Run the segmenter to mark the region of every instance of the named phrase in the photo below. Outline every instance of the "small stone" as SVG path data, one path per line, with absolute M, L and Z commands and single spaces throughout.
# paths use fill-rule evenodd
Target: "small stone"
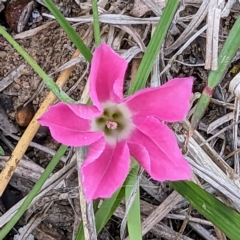
M 8 52 L 2 51 L 0 51 L 0 58 L 2 58 L 6 57 L 7 53 Z
M 22 127 L 27 127 L 31 121 L 34 116 L 35 112 L 33 105 L 30 102 L 28 105 L 24 106 L 20 106 L 17 110 L 17 112 L 15 116 L 15 119 L 18 125 Z
M 35 139 L 39 140 L 43 140 L 47 137 L 49 132 L 49 128 L 44 126 L 40 126 L 38 131 L 37 132 L 35 136 Z

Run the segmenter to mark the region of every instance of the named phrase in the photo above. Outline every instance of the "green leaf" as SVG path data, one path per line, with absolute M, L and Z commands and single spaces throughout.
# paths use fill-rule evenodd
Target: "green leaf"
M 104 200 L 104 201 L 97 212 L 96 213 L 95 217 L 96 219 L 96 225 L 97 233 L 99 233 L 103 228 L 109 220 L 119 205 L 122 200 L 124 196 L 124 188 L 120 188 L 111 198 Z
M 0 155 L 4 155 L 5 154 L 3 149 L 0 145 Z
M 155 60 L 157 55 L 159 52 L 164 40 L 167 33 L 167 31 L 172 21 L 174 15 L 179 3 L 179 0 L 170 0 L 172 1 L 167 1 L 167 3 L 163 11 L 163 13 L 160 20 L 157 25 L 155 31 L 147 48 L 135 77 L 132 85 L 129 90 L 129 96 L 138 90 L 139 90 L 145 87 L 148 77 L 152 69 Z
M 53 14 L 60 25 L 64 30 L 68 36 L 77 48 L 88 62 L 91 62 L 92 56 L 92 54 L 88 47 L 87 47 L 79 36 L 77 32 L 73 29 L 69 22 L 66 20 L 62 14 L 57 8 L 51 0 L 44 0 L 44 3 L 46 6 L 51 12 Z
M 197 185 L 192 182 L 186 181 L 180 182 L 171 182 L 169 185 L 177 191 L 195 208 L 209 220 L 232 240 L 239 240 L 240 232 L 240 215 L 230 208 L 218 200 L 213 196 Z
M 208 82 L 208 87 L 212 89 L 213 88 L 219 84 L 224 77 L 227 70 L 232 60 L 237 52 L 240 45 L 240 40 L 239 36 L 240 28 L 240 17 L 239 15 L 231 30 L 227 38 L 219 55 L 218 60 L 218 70 L 216 71 L 211 71 L 209 75 Z
M 99 46 L 101 42 L 100 35 L 100 30 L 98 12 L 97 0 L 92 0 L 92 3 L 93 17 L 94 32 L 95 44 L 97 46 Z
M 132 197 L 135 197 L 131 205 L 129 212 L 125 213 L 127 214 L 127 222 L 129 238 L 132 240 L 141 240 L 142 238 L 141 218 L 140 203 L 140 192 L 138 178 L 139 166 L 136 166 L 132 168 L 131 174 L 129 174 L 128 178 L 125 184 L 125 196 L 126 202 L 130 202 L 127 200 Z M 133 188 L 135 187 L 135 184 L 137 184 L 136 194 L 135 196 L 131 196 Z
M 197 127 L 198 124 L 200 120 L 203 116 L 208 106 L 212 96 L 214 87 L 215 87 L 221 82 L 224 77 L 226 72 L 234 57 L 237 51 L 240 46 L 240 40 L 239 36 L 240 28 L 240 16 L 238 16 L 238 18 L 234 24 L 227 38 L 219 55 L 218 60 L 218 70 L 216 71 L 211 71 L 208 78 L 208 82 L 206 87 L 205 87 L 201 96 L 197 104 L 196 109 L 192 117 L 191 122 L 191 131 L 194 131 Z

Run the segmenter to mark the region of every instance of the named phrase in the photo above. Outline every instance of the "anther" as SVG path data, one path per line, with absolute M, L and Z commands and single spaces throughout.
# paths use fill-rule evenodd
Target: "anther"
M 107 128 L 113 130 L 117 129 L 118 125 L 118 123 L 116 122 L 107 120 L 106 123 Z

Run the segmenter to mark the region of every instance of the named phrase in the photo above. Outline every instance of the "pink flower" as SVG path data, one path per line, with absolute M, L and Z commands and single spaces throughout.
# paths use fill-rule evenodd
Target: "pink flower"
M 190 107 L 189 100 L 192 94 L 192 90 L 193 78 L 176 78 L 157 88 L 148 88 L 138 91 L 133 95 L 124 99 L 123 94 L 123 87 L 124 77 L 127 66 L 127 62 L 113 51 L 108 45 L 103 44 L 94 51 L 90 75 L 90 95 L 93 105 L 69 104 L 61 102 L 53 106 L 42 116 L 38 119 L 42 126 L 48 126 L 54 139 L 64 144 L 71 146 L 89 146 L 86 158 L 81 168 L 81 175 L 86 197 L 88 201 L 101 197 L 106 198 L 110 197 L 123 183 L 129 171 L 130 165 L 130 156 L 133 156 L 143 167 L 153 179 L 160 181 L 170 180 L 173 181 L 190 179 L 191 174 L 191 170 L 189 165 L 182 155 L 173 132 L 164 124 L 164 121 L 171 122 L 182 121 L 185 117 Z

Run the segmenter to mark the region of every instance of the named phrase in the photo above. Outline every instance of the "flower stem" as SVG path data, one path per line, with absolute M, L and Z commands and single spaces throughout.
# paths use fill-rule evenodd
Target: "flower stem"
M 221 82 L 225 75 L 240 45 L 240 40 L 239 36 L 240 28 L 240 18 L 238 15 L 238 18 L 234 24 L 230 32 L 228 37 L 225 42 L 221 51 L 218 58 L 218 69 L 215 71 L 211 71 L 208 78 L 208 82 L 197 104 L 197 108 L 192 117 L 191 124 L 190 133 L 191 133 L 196 129 L 198 124 L 200 120 L 204 114 L 208 106 L 211 99 L 214 88 Z

